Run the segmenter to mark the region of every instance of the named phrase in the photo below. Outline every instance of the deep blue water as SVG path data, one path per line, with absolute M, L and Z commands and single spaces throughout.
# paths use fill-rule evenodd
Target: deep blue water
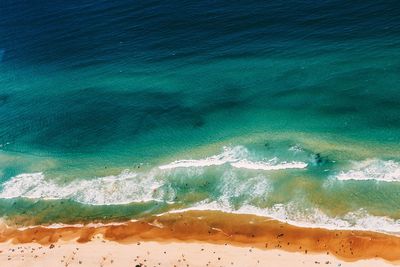
M 8 219 L 32 206 L 30 216 L 37 217 L 39 222 L 81 220 L 85 217 L 118 219 L 207 204 L 230 210 L 245 210 L 279 217 L 278 208 L 286 211 L 290 220 L 331 225 L 319 213 L 343 220 L 351 226 L 367 227 L 353 218 L 389 217 L 385 230 L 399 228 L 400 172 L 400 56 L 400 4 L 396 1 L 69 1 L 38 1 L 2 0 L 0 4 L 0 178 L 2 183 L 0 195 L 0 214 Z M 99 217 L 97 208 L 87 208 L 86 204 L 123 204 L 125 213 L 114 213 L 106 205 Z M 68 199 L 75 211 L 68 216 L 57 213 L 54 207 L 62 199 Z M 164 171 L 158 168 L 172 162 L 187 159 L 204 159 L 197 162 Z M 305 168 L 286 168 L 286 163 L 303 163 Z M 216 165 L 216 155 L 225 163 Z M 16 210 L 13 200 L 21 207 Z

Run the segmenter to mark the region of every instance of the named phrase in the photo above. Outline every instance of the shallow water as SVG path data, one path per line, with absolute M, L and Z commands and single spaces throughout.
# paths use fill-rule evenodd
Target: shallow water
M 244 3 L 219 1 L 179 2 L 144 1 L 111 3 L 103 1 L 83 1 L 77 3 L 33 3 L 25 1 L 3 1 L 0 6 L 0 214 L 5 219 L 19 224 L 122 220 L 186 208 L 215 209 L 260 214 L 296 223 L 316 226 L 371 229 L 381 231 L 400 232 L 400 127 L 399 54 L 400 35 L 398 3 L 394 1 L 365 1 L 357 3 L 342 1 L 285 1 Z

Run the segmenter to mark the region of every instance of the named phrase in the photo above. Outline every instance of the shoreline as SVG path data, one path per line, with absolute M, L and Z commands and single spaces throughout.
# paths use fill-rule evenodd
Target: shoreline
M 336 227 L 329 225 L 325 224 L 311 223 L 295 221 L 288 219 L 283 219 L 279 216 L 275 216 L 272 214 L 264 214 L 263 212 L 256 209 L 250 210 L 236 211 L 228 210 L 210 205 L 210 206 L 205 205 L 205 206 L 192 207 L 175 210 L 168 211 L 164 213 L 158 214 L 155 216 L 161 216 L 170 214 L 175 213 L 182 213 L 190 211 L 216 212 L 229 213 L 227 214 L 254 216 L 264 218 L 267 220 L 272 220 L 283 223 L 293 226 L 301 228 L 309 228 L 322 229 L 330 231 L 357 231 L 377 233 L 400 237 L 400 228 L 392 232 L 388 230 L 374 229 L 366 229 L 361 227 L 353 226 L 355 227 L 336 226 Z
M 353 262 L 363 260 L 383 260 L 396 264 L 400 264 L 400 237 L 387 234 L 364 231 L 342 230 L 330 230 L 319 228 L 308 228 L 295 226 L 272 219 L 253 215 L 233 214 L 216 211 L 188 211 L 180 213 L 173 213 L 150 217 L 135 221 L 121 222 L 112 224 L 64 225 L 59 225 L 55 227 L 35 226 L 23 229 L 14 228 L 3 225 L 0 229 L 0 237 L 1 247 L 12 244 L 16 246 L 31 243 L 49 247 L 53 244 L 74 243 L 84 246 L 91 246 L 92 242 L 100 237 L 102 241 L 125 245 L 134 245 L 138 242 L 179 243 L 188 244 L 192 243 L 221 246 L 230 246 L 240 248 L 247 248 L 251 247 L 265 252 L 278 251 L 295 254 L 306 255 L 325 255 L 346 262 Z

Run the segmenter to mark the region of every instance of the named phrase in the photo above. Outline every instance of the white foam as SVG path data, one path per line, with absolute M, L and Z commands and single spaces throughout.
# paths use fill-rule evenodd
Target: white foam
M 218 159 L 202 159 L 198 160 L 178 160 L 166 165 L 159 166 L 160 169 L 171 169 L 180 168 L 199 167 L 204 167 L 222 165 L 226 163 L 227 161 L 222 160 Z
M 390 160 L 385 161 L 377 159 L 370 159 L 365 161 L 357 162 L 352 162 L 351 170 L 347 171 L 342 171 L 335 177 L 339 180 L 373 180 L 389 182 L 400 182 L 400 163 Z
M 293 151 L 291 152 L 296 153 L 304 152 L 304 149 L 299 145 L 293 145 L 295 146 L 291 146 L 289 149 L 289 151 Z
M 190 160 L 178 160 L 166 165 L 159 166 L 160 169 L 189 168 L 190 167 L 202 167 L 217 166 L 232 162 L 238 161 L 240 158 L 244 158 L 249 154 L 246 148 L 242 146 L 235 146 L 234 148 L 226 147 L 223 148 L 223 152 L 217 155 L 212 156 L 204 159 Z
M 235 168 L 241 168 L 253 170 L 272 170 L 295 169 L 303 169 L 307 167 L 307 163 L 301 162 L 278 162 L 277 157 L 267 161 L 252 161 L 247 159 L 250 154 L 246 148 L 242 146 L 235 146 L 234 148 L 224 147 L 224 151 L 220 154 L 205 158 L 201 159 L 178 160 L 166 165 L 159 166 L 160 169 L 191 168 L 189 167 L 202 167 L 217 166 L 225 164 L 229 164 Z
M 0 193 L 0 198 L 12 198 L 21 197 L 37 199 L 73 199 L 81 203 L 94 205 L 125 204 L 134 202 L 159 201 L 163 201 L 173 199 L 172 195 L 168 197 L 162 192 L 157 191 L 163 184 L 155 178 L 155 174 L 151 172 L 145 175 L 139 175 L 135 173 L 124 170 L 121 174 L 114 176 L 109 176 L 86 180 L 75 180 L 67 184 L 59 184 L 52 180 L 48 180 L 43 173 L 22 174 L 14 177 L 3 184 L 3 187 Z
M 218 190 L 220 191 L 219 202 L 224 204 L 226 207 L 230 207 L 230 203 L 235 202 L 235 199 L 244 199 L 245 203 L 249 203 L 256 200 L 261 197 L 265 197 L 271 192 L 273 188 L 271 183 L 268 178 L 262 175 L 258 175 L 254 177 L 250 177 L 246 178 L 240 177 L 232 170 L 226 170 L 223 174 L 220 181 Z
M 255 170 L 274 170 L 295 169 L 302 169 L 306 168 L 309 164 L 302 162 L 290 162 L 272 163 L 272 161 L 262 162 L 263 161 L 254 162 L 246 160 L 241 160 L 241 161 L 229 163 L 234 167 L 237 168 L 241 168 Z
M 80 228 L 85 227 L 98 228 L 110 226 L 117 226 L 126 225 L 130 222 L 134 222 L 138 220 L 128 220 L 130 221 L 121 222 L 101 223 L 102 222 L 97 223 L 93 223 L 83 224 L 79 223 L 73 224 L 55 223 L 47 225 L 33 225 L 22 227 L 18 227 L 17 230 L 22 231 L 28 229 L 32 229 L 37 227 L 41 227 L 49 229 L 53 229 L 72 228 Z M 6 225 L 5 223 L 6 227 L 9 227 Z

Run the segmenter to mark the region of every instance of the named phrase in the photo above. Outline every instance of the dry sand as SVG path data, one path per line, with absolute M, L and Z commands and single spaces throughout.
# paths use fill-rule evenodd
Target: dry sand
M 117 267 L 140 266 L 175 266 L 179 267 L 210 266 L 240 266 L 244 267 L 259 266 L 364 266 L 393 266 L 394 264 L 379 259 L 361 260 L 354 262 L 347 262 L 338 259 L 331 255 L 321 254 L 287 252 L 280 250 L 266 250 L 249 247 L 242 247 L 220 244 L 221 245 L 195 242 L 184 242 L 162 243 L 148 241 L 125 244 L 105 240 L 98 234 L 92 241 L 85 243 L 78 243 L 74 241 L 65 242 L 61 241 L 53 244 L 44 246 L 36 243 L 18 244 L 4 243 L 0 244 L 0 266 L 15 267 L 27 266 L 31 267 L 42 266 L 46 267 L 65 266 L 113 266 Z

